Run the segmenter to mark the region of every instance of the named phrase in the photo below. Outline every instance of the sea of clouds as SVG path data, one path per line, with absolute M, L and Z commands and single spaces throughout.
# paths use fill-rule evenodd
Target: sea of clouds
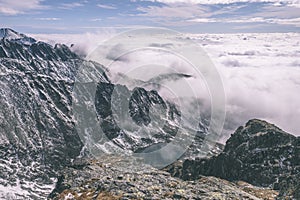
M 234 130 L 239 126 L 245 124 L 249 119 L 256 118 L 263 119 L 275 124 L 284 130 L 296 135 L 300 135 L 300 128 L 299 124 L 300 112 L 300 33 L 244 33 L 242 34 L 181 34 L 180 37 L 198 44 L 207 54 L 217 69 L 222 79 L 226 98 L 226 118 L 224 128 L 224 134 L 220 141 L 225 141 Z M 158 88 L 152 84 L 164 97 L 175 93 L 175 97 L 183 97 L 189 95 L 180 89 L 182 84 L 187 83 L 193 87 L 197 92 L 198 97 L 204 99 L 209 98 L 209 90 L 204 83 L 203 78 L 194 72 L 188 63 L 177 57 L 169 53 L 145 50 L 130 53 L 122 56 L 117 59 L 112 59 L 112 63 L 109 67 L 115 74 L 122 73 L 142 83 L 149 81 L 153 76 L 158 83 L 164 86 Z M 52 43 L 64 43 L 72 47 L 74 51 L 84 56 L 94 51 L 99 44 L 112 38 L 117 34 L 111 30 L 106 32 L 71 35 L 32 35 L 37 39 Z M 117 47 L 113 53 L 111 51 L 112 57 L 119 52 Z M 178 88 L 178 91 L 171 91 L 167 89 L 171 87 Z M 136 66 L 142 66 L 143 71 L 136 70 Z M 171 76 L 159 76 L 162 74 L 170 74 L 174 74 Z M 114 76 L 113 79 L 118 80 L 121 76 Z M 191 75 L 191 77 L 182 76 L 177 74 Z M 147 67 L 152 70 L 144 70 Z M 110 59 L 109 54 L 106 58 Z M 152 67 L 149 63 L 153 63 Z

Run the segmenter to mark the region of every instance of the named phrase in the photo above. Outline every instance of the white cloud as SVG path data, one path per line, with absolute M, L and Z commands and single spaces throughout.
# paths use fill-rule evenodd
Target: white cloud
M 204 21 L 208 21 L 211 19 L 204 19 L 206 18 L 214 15 L 218 15 L 222 14 L 231 13 L 242 8 L 246 6 L 242 5 L 240 5 L 228 6 L 215 11 L 213 11 L 208 7 L 210 6 L 200 5 L 195 5 L 179 3 L 174 3 L 176 4 L 172 4 L 161 6 L 154 6 L 142 7 L 138 7 L 137 10 L 143 12 L 140 14 L 136 14 L 139 16 L 153 17 L 157 18 L 161 18 L 161 20 L 172 19 L 183 19 L 200 18 Z M 192 22 L 192 20 L 189 21 Z
M 293 25 L 297 27 L 300 27 L 300 18 L 293 18 L 289 19 L 273 19 L 272 18 L 271 23 L 275 23 L 285 25 Z
M 189 38 L 193 39 L 200 44 L 206 44 L 202 46 L 206 50 L 218 69 L 223 79 L 227 101 L 226 106 L 227 110 L 226 127 L 230 133 L 250 119 L 255 118 L 260 118 L 274 123 L 288 132 L 299 135 L 300 129 L 298 120 L 300 116 L 300 86 L 299 49 L 300 34 L 294 33 L 273 34 L 268 33 L 266 34 L 217 34 L 189 35 Z M 117 72 L 124 72 L 129 71 L 132 76 L 139 79 L 147 77 L 146 75 L 153 76 L 158 74 L 155 73 L 165 72 L 163 66 L 167 66 L 177 72 L 195 75 L 189 66 L 183 62 L 169 55 L 160 52 L 156 54 L 148 51 L 144 51 L 129 54 L 122 59 L 118 59 L 110 68 Z M 195 78 L 200 78 L 193 76 L 193 78 L 164 84 L 165 89 L 172 88 L 176 95 L 184 95 L 182 88 L 183 83 L 190 83 L 196 91 L 201 91 L 200 97 L 204 98 L 207 93 L 204 87 L 200 86 Z M 150 62 L 153 70 L 145 70 L 141 74 L 139 70 L 134 74 L 135 66 L 137 70 L 145 63 L 148 68 Z M 162 95 L 168 94 L 167 91 L 160 91 Z
M 221 21 L 215 18 L 194 18 L 196 19 L 191 19 L 187 20 L 187 22 L 191 22 L 204 23 L 212 23 Z
M 243 124 L 250 119 L 255 118 L 260 118 L 274 123 L 285 130 L 291 133 L 300 135 L 299 119 L 300 115 L 300 74 L 299 61 L 300 53 L 299 48 L 300 34 L 296 33 L 289 33 L 277 34 L 267 33 L 265 34 L 218 34 L 188 35 L 189 38 L 202 45 L 207 52 L 218 69 L 224 81 L 225 93 L 227 97 L 226 108 L 227 108 L 226 129 L 231 133 L 239 126 Z M 172 93 L 180 97 L 186 95 L 182 88 L 183 83 L 188 83 L 197 91 L 203 92 L 198 95 L 203 98 L 208 97 L 205 87 L 200 87 L 198 78 L 189 66 L 181 60 L 173 56 L 160 52 L 151 52 L 147 50 L 131 52 L 115 60 L 109 68 L 116 72 L 123 72 L 130 76 L 138 79 L 145 80 L 160 73 L 166 73 L 166 69 L 171 69 L 177 72 L 188 74 L 192 74 L 193 78 L 168 83 L 164 83 L 163 87 L 167 89 L 172 88 L 171 92 L 160 90 L 160 94 L 165 95 Z M 147 70 L 147 67 L 151 67 L 151 70 Z M 171 47 L 172 44 L 165 44 Z
M 293 18 L 300 17 L 300 7 L 281 6 L 272 6 L 269 5 L 262 7 L 261 11 L 253 14 L 254 15 L 255 15 L 266 18 Z
M 73 34 L 34 34 L 30 35 L 38 40 L 43 41 L 49 43 L 53 45 L 57 43 L 60 43 L 68 45 L 66 46 L 70 46 L 73 44 L 72 50 L 76 52 L 81 55 L 86 55 L 89 53 L 105 40 L 111 37 L 116 34 L 115 30 L 111 28 L 106 28 L 103 30 L 95 33 Z
M 215 4 L 224 4 L 241 3 L 253 3 L 260 2 L 273 3 L 276 5 L 286 4 L 291 6 L 295 6 L 299 7 L 300 5 L 300 0 L 152 0 L 150 1 L 156 2 L 167 3 L 165 4 L 179 3 L 198 4 L 214 5 Z
M 93 18 L 95 19 L 91 19 L 90 21 L 95 22 L 102 21 L 102 19 L 100 18 Z
M 34 19 L 45 21 L 58 21 L 62 19 L 60 18 L 36 18 Z
M 58 8 L 65 9 L 72 9 L 77 7 L 81 7 L 85 5 L 83 4 L 86 2 L 75 2 L 71 3 L 66 3 L 60 4 L 62 5 Z
M 187 22 L 206 23 L 249 23 L 264 23 L 275 24 L 288 25 L 292 25 L 298 27 L 300 27 L 300 18 L 290 18 L 286 19 L 282 18 L 268 18 L 256 17 L 248 18 L 250 17 L 245 18 L 241 17 L 242 18 L 230 18 L 226 19 L 222 18 L 199 18 L 191 19 L 187 20 Z
M 170 0 L 164 2 L 175 2 L 166 5 L 158 6 L 138 7 L 137 10 L 143 13 L 135 14 L 137 16 L 148 17 L 148 19 L 155 18 L 156 22 L 158 22 L 168 26 L 182 26 L 191 25 L 195 23 L 235 23 L 239 24 L 246 23 L 263 23 L 267 24 L 288 25 L 296 27 L 300 26 L 299 20 L 300 14 L 300 7 L 283 6 L 279 6 L 268 4 L 264 5 L 258 10 L 254 12 L 244 15 L 234 13 L 242 8 L 247 7 L 247 5 L 230 5 L 224 6 L 216 10 L 212 10 L 210 6 L 206 5 L 193 4 L 183 3 L 177 3 L 181 1 L 174 1 Z M 214 17 L 221 15 L 227 14 L 227 17 Z M 215 3 L 222 1 L 217 1 L 212 1 Z M 196 0 L 192 2 L 201 2 Z M 293 1 L 294 5 L 297 1 Z M 234 2 L 232 1 L 226 1 L 227 2 Z
M 176 4 L 172 4 L 174 5 L 170 5 L 161 7 L 157 6 L 141 7 L 137 8 L 137 10 L 143 12 L 142 14 L 138 14 L 138 16 L 157 17 L 162 17 L 162 19 L 167 18 L 191 18 L 199 16 L 203 16 L 203 17 L 211 15 L 208 12 L 208 8 L 200 6 L 195 6 Z
M 15 15 L 24 13 L 31 10 L 45 9 L 47 7 L 43 5 L 42 4 L 42 0 L 28 0 L 24 1 L 16 0 L 0 0 L 0 13 L 7 15 Z
M 263 17 L 259 17 L 245 18 L 242 17 L 238 18 L 209 18 L 205 19 L 201 18 L 191 19 L 193 20 L 187 20 L 193 22 L 198 22 L 202 23 L 211 22 L 228 23 L 253 23 L 262 22 L 266 22 L 270 21 L 270 20 L 262 18 Z
M 300 135 L 300 129 L 298 120 L 300 116 L 300 95 L 298 91 L 300 91 L 300 75 L 299 60 L 300 54 L 298 46 L 300 38 L 300 34 L 296 33 L 288 33 L 278 34 L 267 33 L 265 34 L 209 34 L 195 36 L 195 35 L 189 36 L 202 44 L 206 44 L 203 47 L 209 54 L 211 58 L 220 71 L 223 78 L 227 99 L 227 128 L 235 129 L 238 126 L 243 124 L 248 120 L 252 118 L 260 118 L 265 119 L 296 135 Z
M 105 9 L 118 9 L 114 6 L 101 4 L 97 4 L 97 7 Z

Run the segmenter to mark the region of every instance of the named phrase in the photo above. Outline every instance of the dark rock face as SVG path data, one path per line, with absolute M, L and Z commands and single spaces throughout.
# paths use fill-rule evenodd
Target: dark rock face
M 97 86 L 95 101 L 95 105 L 98 116 L 101 122 L 100 126 L 107 137 L 110 140 L 116 145 L 124 149 L 132 151 L 141 151 L 146 148 L 159 143 L 166 143 L 176 135 L 180 120 L 180 112 L 175 105 L 165 100 L 155 91 L 148 91 L 143 88 L 135 88 L 132 92 L 125 86 L 108 83 L 99 82 Z M 159 122 L 165 125 L 160 128 L 160 124 L 156 126 L 150 123 L 156 123 L 150 120 L 156 117 L 151 116 L 151 114 L 155 115 L 160 118 L 165 117 L 165 119 Z M 118 120 L 113 114 L 113 109 L 118 109 Z M 159 106 L 159 112 L 156 110 L 149 111 L 155 106 Z M 151 133 L 147 134 L 143 134 L 141 130 L 145 130 Z M 118 123 L 126 123 L 127 124 L 120 127 Z M 136 135 L 135 140 L 132 139 L 132 134 Z
M 157 91 L 153 90 L 149 91 L 143 88 L 137 87 L 132 90 L 123 85 L 101 82 L 97 84 L 95 99 L 95 106 L 101 128 L 109 142 L 103 144 L 109 143 L 110 146 L 116 146 L 128 152 L 141 153 L 148 153 L 160 149 L 175 138 L 181 125 L 181 113 L 177 106 L 173 103 L 164 99 Z M 210 156 L 218 154 L 223 149 L 223 145 L 214 142 L 203 144 L 203 141 L 208 133 L 209 120 L 204 120 L 199 123 L 196 135 L 192 143 L 184 154 L 180 159 L 182 160 L 188 158 L 200 156 Z M 207 145 L 211 151 L 207 152 L 203 152 L 202 145 Z M 104 153 L 108 149 L 103 149 Z
M 186 180 L 196 179 L 202 175 L 216 176 L 231 181 L 242 180 L 258 186 L 266 186 L 281 190 L 281 194 L 286 193 L 287 188 L 290 188 L 287 183 L 293 179 L 294 183 L 289 184 L 296 188 L 299 183 L 299 179 L 295 178 L 299 176 L 300 171 L 299 136 L 298 138 L 283 131 L 277 127 L 264 121 L 254 119 L 249 121 L 244 127 L 239 127 L 226 143 L 225 147 L 222 153 L 217 156 L 207 159 L 186 160 L 183 164 L 181 169 L 182 171 L 179 175 Z M 293 192 L 300 189 L 294 188 Z
M 143 88 L 137 87 L 130 91 L 125 85 L 116 85 L 111 83 L 99 82 L 97 85 L 95 99 L 95 106 L 101 128 L 103 132 L 109 141 L 103 144 L 109 144 L 110 146 L 121 148 L 127 152 L 142 153 L 142 152 L 147 153 L 160 149 L 175 138 L 181 125 L 181 113 L 175 104 L 164 99 L 160 96 L 158 92 L 153 90 L 149 91 Z M 201 148 L 204 139 L 207 132 L 207 124 L 200 122 L 199 128 L 193 142 L 181 158 L 182 159 L 200 156 L 207 153 L 207 156 L 215 155 L 223 149 L 223 145 L 213 142 L 205 144 L 205 145 L 209 146 L 210 152 L 204 152 Z M 103 149 L 104 153 L 108 149 Z
M 95 101 L 95 105 L 97 113 L 98 114 L 100 119 L 104 119 L 101 123 L 101 127 L 103 131 L 106 135 L 109 140 L 111 140 L 115 138 L 117 138 L 120 133 L 121 130 L 117 125 L 114 120 L 112 116 L 111 101 L 111 96 L 114 90 L 114 85 L 110 83 L 106 83 L 100 82 L 97 86 Z M 124 87 L 124 91 L 128 91 L 126 87 Z M 119 94 L 122 95 L 122 93 Z M 123 96 L 119 97 L 122 98 L 122 97 Z
M 129 104 L 130 116 L 135 122 L 136 124 L 140 125 L 142 124 L 147 126 L 151 121 L 151 119 L 149 115 L 149 111 L 152 105 L 161 105 L 165 109 L 167 108 L 166 104 L 162 98 L 160 97 L 156 91 L 151 91 L 149 92 L 142 88 L 135 88 L 130 98 Z M 170 114 L 172 115 L 177 114 L 179 117 L 180 115 L 179 111 L 175 110 L 176 112 L 169 111 L 171 112 Z

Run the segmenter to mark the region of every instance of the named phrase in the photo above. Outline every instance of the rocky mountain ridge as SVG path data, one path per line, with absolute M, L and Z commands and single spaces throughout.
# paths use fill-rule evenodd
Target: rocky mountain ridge
M 262 120 L 253 119 L 247 122 L 245 126 L 239 127 L 231 136 L 227 141 L 223 152 L 218 155 L 208 159 L 185 160 L 180 166 L 173 164 L 166 169 L 174 175 L 182 178 L 185 180 L 194 180 L 204 175 L 219 177 L 231 181 L 236 181 L 240 180 L 248 182 L 254 185 L 272 188 L 280 191 L 280 196 L 295 199 L 299 199 L 299 192 L 300 154 L 300 138 L 287 133 L 274 125 Z
M 35 199 L 48 196 L 49 190 L 51 191 L 56 178 L 56 171 L 66 165 L 81 152 L 82 144 L 75 130 L 71 112 L 71 98 L 72 86 L 77 68 L 88 63 L 84 61 L 72 52 L 64 45 L 58 45 L 54 47 L 42 42 L 39 42 L 22 34 L 20 34 L 10 29 L 1 29 L 0 54 L 0 119 L 1 167 L 0 182 L 1 186 L 0 198 L 11 199 L 21 199 L 28 198 Z
M 73 90 L 79 68 L 94 69 L 97 73 L 87 74 L 87 79 L 92 78 L 98 84 L 95 99 L 95 105 L 98 119 L 102 124 L 102 130 L 109 139 L 108 144 L 103 145 L 105 153 L 110 150 L 106 147 L 119 148 L 126 152 L 142 152 L 154 148 L 159 148 L 169 142 L 176 134 L 180 117 L 180 112 L 174 104 L 163 99 L 155 90 L 149 92 L 143 88 L 137 88 L 131 91 L 125 86 L 119 86 L 124 89 L 116 95 L 123 99 L 125 93 L 132 92 L 132 96 L 128 99 L 129 105 L 128 115 L 137 127 L 141 127 L 150 133 L 142 136 L 139 132 L 133 132 L 130 127 L 119 127 L 112 114 L 111 99 L 112 91 L 117 86 L 111 83 L 105 72 L 108 69 L 97 63 L 84 60 L 70 50 L 67 46 L 60 44 L 53 46 L 26 36 L 9 29 L 0 29 L 0 95 L 0 129 L 1 147 L 0 151 L 2 172 L 0 176 L 0 197 L 8 199 L 22 199 L 26 198 L 35 199 L 46 198 L 57 179 L 58 172 L 72 163 L 73 159 L 80 155 L 90 155 L 89 149 L 83 149 L 86 144 L 79 135 L 73 113 L 72 104 L 74 100 Z M 164 113 L 165 126 L 161 129 L 156 128 L 152 123 L 149 111 L 155 105 L 160 107 Z M 197 155 L 197 151 L 191 148 L 189 155 Z M 203 138 L 199 137 L 194 146 L 201 143 Z M 207 129 L 204 126 L 202 132 Z M 217 148 L 216 153 L 221 149 Z

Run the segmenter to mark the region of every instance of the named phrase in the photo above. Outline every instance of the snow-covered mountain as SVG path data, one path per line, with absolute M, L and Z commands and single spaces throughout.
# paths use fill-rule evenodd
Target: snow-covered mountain
M 185 193 L 182 197 L 214 195 L 216 191 L 223 196 L 229 191 L 234 197 L 241 194 L 246 195 L 238 185 L 225 181 L 226 188 L 220 189 L 220 179 L 212 178 L 203 178 L 188 185 L 184 182 L 170 177 L 161 171 L 151 168 L 152 177 L 142 175 L 149 173 L 149 166 L 144 163 L 132 164 L 136 160 L 127 160 L 131 154 L 150 153 L 162 148 L 174 140 L 181 130 L 183 138 L 179 138 L 179 146 L 185 144 L 183 140 L 188 138 L 191 132 L 196 132 L 195 136 L 177 162 L 165 168 L 173 175 L 186 179 L 195 179 L 207 174 L 233 181 L 247 181 L 258 186 L 271 186 L 280 192 L 280 196 L 298 197 L 299 185 L 299 137 L 292 136 L 273 125 L 261 120 L 251 120 L 243 127 L 238 128 L 227 142 L 225 148 L 214 141 L 208 141 L 204 139 L 209 134 L 210 116 L 205 110 L 200 118 L 193 115 L 195 109 L 194 105 L 199 99 L 188 100 L 184 109 L 171 100 L 165 98 L 154 89 L 139 87 L 132 88 L 126 85 L 114 84 L 110 79 L 111 72 L 100 64 L 82 59 L 65 45 L 59 44 L 53 46 L 18 33 L 10 29 L 0 29 L 0 170 L 0 199 L 46 199 L 52 190 L 52 197 L 74 195 L 83 191 L 95 196 L 102 195 L 103 188 L 114 193 L 119 192 L 107 186 L 127 183 L 123 192 L 130 196 L 132 185 L 119 174 L 129 169 L 128 177 L 136 177 L 136 171 L 141 170 L 136 185 L 141 192 L 151 191 L 161 197 L 163 193 L 153 192 L 152 185 L 167 178 L 181 185 L 185 185 L 188 192 L 196 184 L 202 184 L 208 188 L 197 195 L 198 187 L 193 194 Z M 114 158 L 118 160 L 120 156 L 112 156 L 96 157 L 95 146 L 99 152 L 113 153 L 117 150 L 126 156 L 125 160 L 114 165 L 110 165 Z M 80 108 L 87 108 L 96 113 L 83 120 L 86 126 L 80 127 Z M 180 74 L 157 76 L 155 80 L 186 78 L 191 76 Z M 91 81 L 77 85 L 78 79 L 95 81 L 95 95 L 90 94 Z M 250 186 L 252 193 L 255 189 L 261 193 L 259 197 L 270 190 Z M 95 118 L 100 124 L 99 130 L 91 131 Z M 80 74 L 80 69 L 90 70 L 94 73 Z M 183 193 L 182 189 L 172 189 L 177 198 L 177 192 Z M 99 174 L 95 185 L 93 181 L 94 173 Z M 141 80 L 128 80 L 130 86 Z M 187 123 L 199 119 L 194 127 Z M 100 141 L 98 136 L 105 136 L 108 140 Z M 144 189 L 144 181 L 152 187 Z M 91 157 L 105 160 L 94 162 Z M 277 191 L 271 191 L 272 195 L 277 195 Z M 89 187 L 96 189 L 89 193 Z M 160 189 L 168 190 L 169 185 Z M 183 111 L 191 115 L 182 115 Z M 105 184 L 102 189 L 98 184 Z M 114 170 L 119 172 L 114 174 Z
M 54 48 L 45 43 L 38 42 L 33 39 L 9 29 L 1 29 L 0 60 L 0 75 L 1 95 L 0 99 L 1 113 L 1 124 L 0 128 L 1 136 L 1 164 L 2 170 L 0 182 L 1 182 L 1 198 L 23 199 L 26 196 L 32 198 L 37 198 L 40 196 L 46 196 L 55 180 L 55 169 L 69 162 L 71 157 L 76 156 L 79 152 L 82 144 L 74 132 L 74 126 L 70 112 L 70 102 L 71 80 L 76 68 L 76 63 L 79 65 L 82 61 L 75 55 L 70 52 L 70 57 L 62 57 L 56 52 L 64 50 L 60 47 Z
M 71 112 L 71 93 L 76 71 L 81 65 L 97 65 L 97 64 L 84 61 L 71 51 L 64 45 L 57 45 L 53 46 L 33 39 L 9 29 L 1 29 L 0 54 L 0 107 L 0 135 L 1 151 L 0 198 L 24 199 L 26 197 L 32 199 L 36 199 L 45 198 L 52 189 L 53 184 L 56 180 L 56 171 L 66 165 L 79 154 L 83 145 L 75 129 L 75 125 Z
M 17 32 L 11 29 L 7 28 L 4 28 L 0 29 L 0 38 L 6 39 L 9 40 L 22 44 L 26 45 L 30 45 L 36 42 L 38 42 L 33 38 L 29 37 L 23 34 Z

